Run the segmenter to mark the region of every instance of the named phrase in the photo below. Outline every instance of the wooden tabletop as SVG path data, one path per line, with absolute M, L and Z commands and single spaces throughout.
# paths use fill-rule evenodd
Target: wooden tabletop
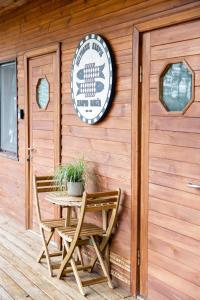
M 67 193 L 68 192 L 50 192 L 46 194 L 45 199 L 51 203 L 64 207 L 67 207 L 72 206 L 70 207 L 79 206 L 77 207 L 81 206 L 82 202 L 82 197 L 69 196 Z

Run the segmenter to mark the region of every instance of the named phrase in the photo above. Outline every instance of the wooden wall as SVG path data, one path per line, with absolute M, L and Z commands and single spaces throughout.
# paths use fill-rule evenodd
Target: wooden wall
M 17 56 L 18 62 L 18 103 L 20 108 L 24 108 L 25 103 L 24 92 L 25 77 L 23 56 L 25 51 L 37 47 L 41 47 L 53 42 L 61 41 L 62 101 L 62 162 L 66 162 L 76 157 L 84 156 L 95 173 L 99 189 L 111 189 L 120 186 L 123 191 L 123 200 L 121 204 L 118 231 L 112 244 L 112 260 L 116 263 L 112 273 L 129 286 L 130 280 L 130 256 L 131 218 L 130 214 L 131 200 L 131 114 L 132 80 L 132 41 L 133 24 L 140 21 L 154 18 L 197 5 L 199 1 L 189 0 L 145 0 L 90 0 L 86 1 L 82 0 L 71 1 L 57 0 L 37 0 L 31 1 L 7 15 L 2 16 L 0 20 L 0 62 Z M 80 39 L 86 34 L 92 32 L 100 34 L 109 42 L 115 58 L 116 86 L 112 107 L 104 120 L 96 125 L 90 126 L 82 122 L 74 112 L 70 95 L 70 68 L 75 49 Z M 0 154 L 0 208 L 13 216 L 22 223 L 24 222 L 24 208 L 25 154 L 25 121 L 20 119 L 18 132 L 19 140 L 19 162 L 9 159 Z

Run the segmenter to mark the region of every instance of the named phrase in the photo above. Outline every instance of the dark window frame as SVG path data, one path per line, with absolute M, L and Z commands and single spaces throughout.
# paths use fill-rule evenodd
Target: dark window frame
M 0 67 L 3 65 L 11 63 L 14 63 L 15 65 L 15 72 L 16 90 L 16 141 L 17 139 L 16 146 L 16 152 L 13 152 L 1 149 L 1 133 L 0 136 L 0 156 L 15 160 L 19 160 L 19 146 L 18 129 L 18 86 L 17 69 L 17 58 L 15 57 L 16 58 L 11 58 L 7 60 L 1 61 L 0 62 Z M 1 108 L 1 94 L 0 96 L 0 110 Z M 1 116 L 0 118 L 0 127 L 1 125 Z

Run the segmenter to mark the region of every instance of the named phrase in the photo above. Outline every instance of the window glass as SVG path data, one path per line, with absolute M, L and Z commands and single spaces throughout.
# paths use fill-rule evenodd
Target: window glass
M 161 79 L 161 98 L 164 104 L 168 111 L 182 111 L 186 106 L 192 97 L 192 76 L 191 72 L 185 63 L 181 62 L 177 63 L 175 63 L 170 65 L 166 71 L 164 73 Z
M 40 78 L 38 82 L 37 87 L 36 93 L 37 101 L 39 108 L 44 109 L 46 109 L 49 101 L 49 84 L 47 79 L 45 78 Z
M 0 145 L 1 151 L 5 151 L 15 153 L 17 153 L 17 114 L 16 91 L 16 62 L 1 64 L 0 67 L 0 110 L 1 108 L 0 117 L 0 123 L 1 127 L 0 136 Z

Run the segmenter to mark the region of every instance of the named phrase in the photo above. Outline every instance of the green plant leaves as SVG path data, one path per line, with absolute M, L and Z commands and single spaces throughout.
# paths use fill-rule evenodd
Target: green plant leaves
M 66 183 L 69 182 L 82 182 L 84 185 L 85 181 L 85 168 L 86 170 L 85 162 L 83 159 L 79 159 L 79 160 L 72 163 L 69 163 L 65 165 L 61 165 L 55 170 L 55 174 L 54 177 L 56 182 L 59 186 L 61 190 L 66 190 Z

